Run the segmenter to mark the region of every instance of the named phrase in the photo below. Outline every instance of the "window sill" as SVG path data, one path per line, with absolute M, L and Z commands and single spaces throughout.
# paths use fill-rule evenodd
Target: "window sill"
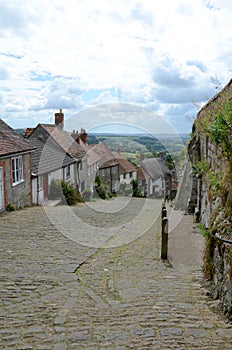
M 23 183 L 24 181 L 24 179 L 21 180 L 17 182 L 13 183 L 12 182 L 12 187 L 16 187 L 18 185 Z

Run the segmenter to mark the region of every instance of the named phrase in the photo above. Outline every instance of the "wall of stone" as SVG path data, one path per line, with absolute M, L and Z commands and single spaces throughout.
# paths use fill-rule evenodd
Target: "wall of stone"
M 215 235 L 225 236 L 225 227 L 231 219 L 225 216 L 225 211 L 222 192 L 220 188 L 217 190 L 216 178 L 222 188 L 223 179 L 229 168 L 228 160 L 223 155 L 219 146 L 215 145 L 208 137 L 195 130 L 188 147 L 189 156 L 191 160 L 193 168 L 192 173 L 193 178 L 191 195 L 189 201 L 189 211 L 196 215 L 196 221 L 203 223 L 205 227 L 210 229 Z M 212 296 L 220 301 L 223 312 L 232 320 L 232 245 L 225 244 L 216 239 L 208 239 L 205 256 L 204 267 L 206 276 L 210 281 Z M 227 187 L 232 186 L 232 184 L 226 183 Z
M 29 153 L 23 155 L 23 182 L 13 186 L 12 183 L 11 159 L 10 157 L 5 160 L 5 170 L 6 176 L 4 186 L 5 194 L 6 192 L 5 199 L 5 207 L 9 204 L 13 206 L 17 209 L 23 208 L 32 204 L 31 195 L 31 154 Z
M 213 298 L 220 300 L 221 306 L 223 311 L 229 318 L 232 322 L 232 248 L 227 245 L 217 241 L 215 243 L 213 258 L 214 264 L 214 268 L 213 279 L 211 285 L 211 290 Z

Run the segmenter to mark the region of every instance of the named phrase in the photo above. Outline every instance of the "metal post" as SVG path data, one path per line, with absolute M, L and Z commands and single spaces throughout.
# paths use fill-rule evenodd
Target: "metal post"
M 167 217 L 163 217 L 162 220 L 162 236 L 161 253 L 161 259 L 167 259 L 168 251 L 168 219 Z
M 167 212 L 166 207 L 163 207 L 162 210 L 162 219 L 166 217 L 167 217 Z

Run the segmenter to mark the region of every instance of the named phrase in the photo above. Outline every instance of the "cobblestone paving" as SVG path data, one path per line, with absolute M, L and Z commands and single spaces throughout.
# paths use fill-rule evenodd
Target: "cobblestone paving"
M 113 208 L 118 209 L 119 202 L 91 203 L 92 209 L 84 204 L 73 208 L 73 213 L 78 217 L 76 229 L 80 236 L 75 235 L 71 227 L 73 223 L 67 215 L 66 208 L 62 206 L 46 209 L 47 215 L 43 208 L 31 208 L 0 216 L 0 250 L 1 262 L 0 285 L 1 306 L 0 311 L 0 349 L 41 349 L 47 350 L 86 349 L 90 350 L 105 349 L 125 350 L 130 349 L 232 349 L 232 328 L 221 315 L 214 312 L 210 307 L 211 303 L 202 284 L 201 265 L 183 265 L 173 266 L 160 260 L 160 241 L 158 213 L 160 208 L 160 203 L 156 201 L 147 201 L 147 205 L 141 209 L 141 200 L 137 199 L 132 201 L 119 212 L 114 212 Z M 59 231 L 62 219 L 71 231 L 72 241 Z M 101 240 L 101 233 L 104 237 L 99 245 L 95 245 L 97 236 Z M 58 220 L 58 225 L 52 225 L 51 220 Z M 155 224 L 151 226 L 155 216 Z M 83 239 L 87 245 L 82 245 Z M 150 228 L 144 233 L 146 227 Z

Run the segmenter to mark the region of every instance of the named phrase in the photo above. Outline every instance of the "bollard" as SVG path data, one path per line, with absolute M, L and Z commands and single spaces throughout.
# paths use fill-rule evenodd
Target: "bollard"
M 165 205 L 162 209 L 162 219 L 166 217 L 167 215 L 167 211 Z
M 162 236 L 161 253 L 161 259 L 167 259 L 168 251 L 168 219 L 169 218 L 165 217 L 163 218 L 162 219 Z

